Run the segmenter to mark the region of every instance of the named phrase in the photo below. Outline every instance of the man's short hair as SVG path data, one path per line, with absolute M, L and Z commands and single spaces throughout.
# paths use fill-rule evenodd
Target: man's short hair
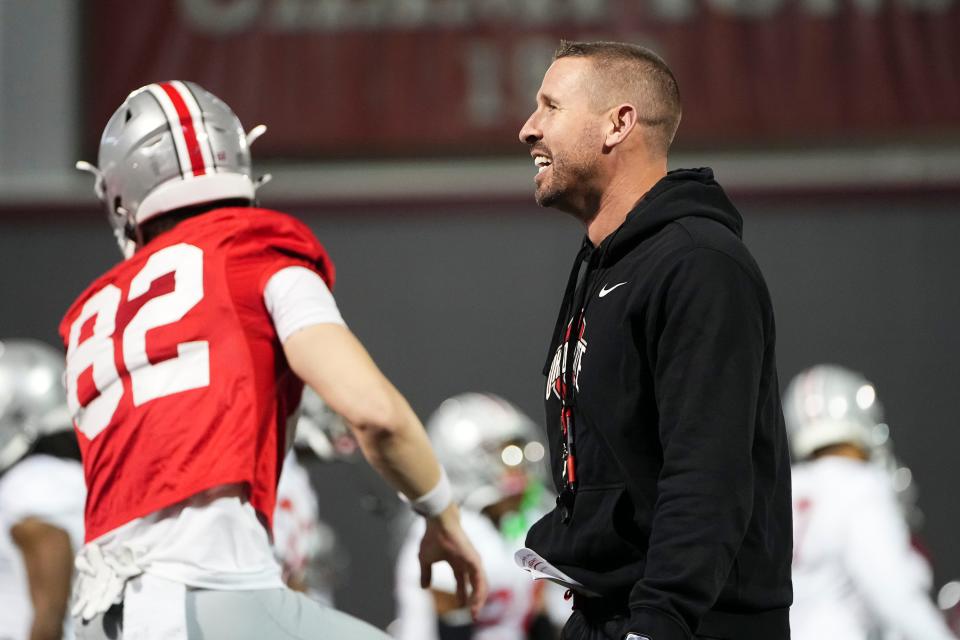
M 620 101 L 628 101 L 634 103 L 638 110 L 638 120 L 652 130 L 650 140 L 665 154 L 669 150 L 679 125 L 682 113 L 678 84 L 672 72 L 662 58 L 647 48 L 633 44 L 617 42 L 572 42 L 563 40 L 554 55 L 554 60 L 569 57 L 589 58 L 597 74 L 599 82 L 592 96 L 598 108 L 605 109 Z

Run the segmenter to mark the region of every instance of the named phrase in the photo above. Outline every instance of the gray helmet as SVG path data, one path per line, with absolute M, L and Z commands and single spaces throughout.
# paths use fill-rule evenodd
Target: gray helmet
M 478 511 L 505 498 L 522 492 L 525 487 L 509 484 L 510 469 L 525 471 L 527 475 L 539 478 L 543 475 L 542 463 L 546 450 L 532 421 L 511 403 L 493 394 L 465 393 L 446 399 L 428 420 L 427 431 L 439 460 L 446 470 L 452 485 L 455 499 L 465 507 Z
M 860 374 L 836 365 L 818 365 L 800 373 L 791 381 L 784 398 L 784 415 L 794 459 L 801 460 L 808 458 L 817 450 L 827 446 L 846 443 L 860 447 L 869 457 L 871 462 L 887 476 L 908 524 L 914 529 L 919 529 L 924 518 L 917 501 L 917 489 L 911 470 L 896 457 L 888 425 L 883 422 L 884 414 L 873 384 Z
M 844 443 L 856 445 L 871 454 L 888 439 L 888 432 L 883 424 L 883 411 L 874 387 L 865 377 L 860 374 L 836 365 L 817 365 L 798 374 L 790 383 L 784 397 L 784 414 L 791 449 L 795 459 L 806 459 L 817 450 L 827 446 Z
M 228 199 L 254 199 L 256 189 L 262 181 L 251 181 L 250 144 L 266 130 L 261 124 L 246 135 L 238 118 L 225 103 L 193 82 L 171 81 L 146 85 L 132 92 L 107 123 L 101 138 L 97 167 L 82 161 L 77 163 L 77 168 L 95 174 L 95 194 L 105 204 L 110 222 L 122 250 L 127 257 L 132 254 L 134 231 L 137 225 L 157 215 L 183 207 Z
M 66 393 L 63 381 L 64 359 L 61 353 L 42 342 L 24 339 L 0 340 L 0 471 L 5 470 L 26 454 L 37 437 L 73 428 L 66 402 Z

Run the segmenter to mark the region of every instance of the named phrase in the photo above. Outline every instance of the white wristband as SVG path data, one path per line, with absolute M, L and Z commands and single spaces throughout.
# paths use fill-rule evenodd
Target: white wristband
M 441 466 L 441 471 L 440 478 L 435 486 L 426 493 L 418 498 L 410 500 L 401 493 L 401 498 L 410 505 L 413 511 L 425 517 L 433 517 L 437 516 L 441 513 L 449 506 L 452 501 L 452 488 L 445 470 Z

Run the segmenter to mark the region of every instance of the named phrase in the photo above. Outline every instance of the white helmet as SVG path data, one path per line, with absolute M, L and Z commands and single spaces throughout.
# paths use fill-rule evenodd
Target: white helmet
M 454 498 L 466 508 L 479 511 L 507 497 L 523 493 L 526 484 L 511 483 L 510 469 L 524 470 L 527 476 L 540 477 L 543 473 L 542 466 L 545 450 L 532 421 L 511 403 L 493 394 L 466 393 L 446 399 L 428 420 L 427 430 L 439 460 L 448 473 L 454 492 Z
M 224 102 L 193 82 L 169 81 L 150 84 L 133 91 L 108 121 L 101 138 L 97 167 L 83 161 L 77 163 L 77 169 L 89 171 L 96 176 L 95 193 L 104 203 L 120 247 L 127 257 L 132 254 L 135 226 L 157 215 L 184 207 L 230 199 L 253 200 L 257 186 L 269 177 L 255 182 L 251 179 L 250 144 L 266 130 L 262 124 L 245 134 L 238 118 Z
M 356 457 L 359 445 L 343 418 L 332 410 L 310 387 L 305 386 L 301 402 L 299 416 L 296 423 L 294 445 L 300 448 L 308 448 L 322 461 L 348 461 Z
M 806 459 L 819 449 L 827 446 L 845 443 L 856 445 L 871 454 L 888 439 L 888 431 L 883 423 L 883 410 L 878 400 L 874 386 L 860 374 L 836 365 L 817 365 L 798 374 L 790 383 L 785 394 L 783 408 L 790 445 L 794 458 L 798 460 Z
M 7 469 L 28 452 L 34 441 L 41 436 L 72 428 L 70 413 L 66 403 L 66 392 L 63 381 L 64 365 L 63 355 L 53 348 L 41 342 L 24 339 L 0 340 L 0 471 Z

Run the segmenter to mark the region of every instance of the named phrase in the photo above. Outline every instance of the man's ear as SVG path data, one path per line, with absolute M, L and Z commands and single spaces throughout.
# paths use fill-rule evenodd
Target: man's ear
M 608 119 L 606 123 L 606 134 L 604 143 L 608 148 L 612 148 L 622 143 L 630 134 L 636 126 L 638 121 L 637 109 L 631 104 L 625 103 L 612 108 L 608 113 Z

